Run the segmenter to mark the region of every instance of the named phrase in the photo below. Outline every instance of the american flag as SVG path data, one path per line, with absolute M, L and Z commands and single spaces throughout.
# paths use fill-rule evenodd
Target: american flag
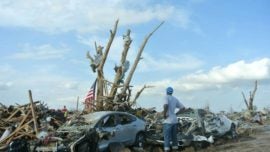
M 85 108 L 88 109 L 92 109 L 94 105 L 95 95 L 96 86 L 97 78 L 92 85 L 85 98 Z

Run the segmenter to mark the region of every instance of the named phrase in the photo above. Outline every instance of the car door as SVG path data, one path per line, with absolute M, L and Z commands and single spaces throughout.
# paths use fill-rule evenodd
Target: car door
M 100 151 L 102 151 L 106 149 L 109 145 L 110 143 L 117 142 L 118 137 L 118 133 L 117 135 L 116 132 L 117 119 L 115 114 L 111 114 L 104 116 L 99 122 L 98 127 L 97 125 L 97 130 L 101 132 L 107 132 L 111 135 L 108 136 L 108 139 L 101 139 L 99 142 L 99 147 Z
M 134 122 L 136 119 L 129 115 L 125 114 L 120 114 L 116 115 L 118 116 L 116 129 L 118 129 L 118 136 L 120 138 L 115 139 L 127 145 L 133 144 L 134 142 L 134 140 L 138 131 L 137 130 L 136 124 Z

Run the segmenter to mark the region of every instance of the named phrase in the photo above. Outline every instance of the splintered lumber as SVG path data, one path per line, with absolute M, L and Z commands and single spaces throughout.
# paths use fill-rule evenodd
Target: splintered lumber
M 23 119 L 18 126 L 19 127 L 23 125 L 23 124 L 30 114 L 30 109 L 26 115 L 25 115 Z
M 5 143 L 3 142 L 13 137 L 13 135 L 14 135 L 20 131 L 22 129 L 32 122 L 33 122 L 33 119 L 29 121 L 20 127 L 16 128 L 15 131 L 14 131 L 8 136 L 0 141 L 0 144 Z
M 17 108 L 26 107 L 30 105 L 30 103 L 29 103 L 27 104 L 21 105 Z M 36 105 L 38 103 L 40 103 L 40 101 L 36 101 L 32 103 Z
M 31 90 L 29 90 L 29 98 L 31 106 L 30 105 L 31 109 L 33 118 L 34 124 L 35 133 L 38 134 L 38 132 L 37 121 L 35 112 L 34 107 L 33 101 L 32 94 Z
M 14 110 L 16 111 L 14 112 L 5 120 L 8 121 L 16 114 L 18 114 L 16 113 L 20 111 L 19 107 L 18 109 Z

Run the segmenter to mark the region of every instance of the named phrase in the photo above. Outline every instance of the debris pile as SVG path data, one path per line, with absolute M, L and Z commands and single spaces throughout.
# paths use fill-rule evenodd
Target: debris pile
M 269 116 L 270 116 L 269 110 L 265 108 L 266 109 L 264 109 L 260 111 L 253 111 L 247 110 L 240 112 L 235 112 L 227 114 L 226 114 L 230 119 L 234 120 L 237 125 L 237 133 L 241 136 L 248 136 L 254 133 L 259 126 L 268 125 L 270 124 L 269 122 L 270 118 Z
M 92 121 L 86 121 L 85 116 L 81 113 L 76 113 L 70 114 L 68 120 L 61 111 L 49 109 L 46 104 L 36 101 L 25 105 L 7 106 L 1 104 L 0 111 L 0 117 L 2 121 L 0 123 L 0 136 L 1 149 L 11 149 L 13 146 L 21 149 L 25 148 L 27 149 L 44 151 L 48 150 L 52 151 L 56 149 L 64 151 L 70 151 L 70 148 L 75 141 L 80 140 L 80 138 L 86 136 L 93 141 L 92 147 L 97 146 L 99 138 L 109 138 L 114 135 L 110 133 L 101 132 L 98 130 L 89 131 Z M 269 110 L 265 109 L 261 111 L 249 113 L 248 115 L 246 111 L 241 112 L 227 113 L 220 113 L 216 114 L 204 109 L 189 109 L 184 112 L 177 114 L 179 125 L 178 140 L 179 138 L 179 146 L 183 148 L 191 146 L 197 149 L 205 148 L 216 141 L 223 138 L 235 140 L 240 136 L 248 136 L 254 133 L 254 132 L 258 126 L 269 123 Z M 145 120 L 147 124 L 146 132 L 146 140 L 144 144 L 145 150 L 152 146 L 159 145 L 161 148 L 163 144 L 163 123 L 162 113 L 154 111 L 154 108 L 149 109 L 138 108 L 129 112 Z
M 53 140 L 59 140 L 59 138 L 52 136 L 57 129 L 65 123 L 66 119 L 63 112 L 60 110 L 49 109 L 46 104 L 42 103 L 43 102 L 37 101 L 33 102 L 31 91 L 29 90 L 30 103 L 23 105 L 15 105 L 17 106 L 12 105 L 8 107 L 2 104 L 0 108 L 0 120 L 1 118 L 0 127 L 0 150 L 4 150 L 9 149 L 9 151 L 16 151 L 16 149 L 28 149 L 23 151 L 29 151 L 29 149 L 34 149 L 36 145 L 40 145 L 41 142 L 46 144 Z
M 38 133 L 38 129 L 39 125 L 38 122 L 44 118 L 47 109 L 45 105 L 39 101 L 35 101 L 37 102 L 32 102 L 28 104 L 15 106 L 11 106 L 7 107 L 1 104 L 0 112 L 1 110 L 0 116 L 1 120 L 0 125 L 0 132 L 1 136 L 0 141 L 1 147 L 7 147 L 10 142 L 19 139 L 35 139 L 36 137 L 36 133 Z

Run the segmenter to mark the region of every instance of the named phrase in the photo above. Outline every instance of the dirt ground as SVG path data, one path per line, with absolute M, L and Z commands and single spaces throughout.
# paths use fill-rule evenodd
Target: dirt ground
M 215 141 L 215 143 L 204 149 L 202 149 L 195 151 L 193 147 L 188 147 L 183 150 L 180 151 L 183 152 L 270 152 L 270 123 L 266 123 L 268 125 L 258 126 L 252 130 L 252 132 L 248 135 L 243 136 L 238 138 L 238 140 L 233 141 L 235 140 L 229 139 L 225 140 L 223 139 Z M 162 146 L 157 146 L 159 147 L 155 147 L 152 151 L 153 152 L 162 152 L 163 150 Z
M 238 137 L 240 138 L 236 141 L 226 141 L 224 144 L 224 142 L 217 145 L 212 145 L 209 147 L 205 149 L 201 150 L 198 151 L 201 152 L 269 152 L 270 150 L 270 125 L 264 125 L 266 126 L 261 126 L 257 128 L 254 131 L 250 136 L 242 137 Z M 194 151 L 193 148 L 188 148 L 183 151 L 185 152 L 190 152 Z

